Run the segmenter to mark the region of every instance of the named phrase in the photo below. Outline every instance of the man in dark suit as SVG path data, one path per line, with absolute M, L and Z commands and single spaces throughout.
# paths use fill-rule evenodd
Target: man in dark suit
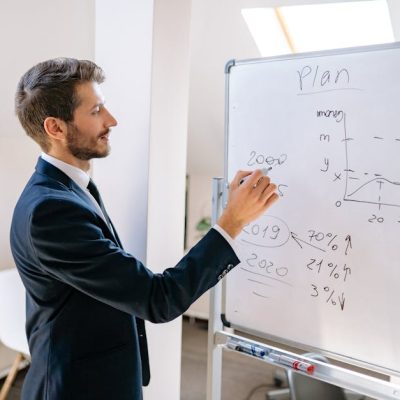
M 27 332 L 32 360 L 23 388 L 22 400 L 102 399 L 133 400 L 142 399 L 142 385 L 147 385 L 150 377 L 144 321 L 167 322 L 179 316 L 202 294 L 211 287 L 239 262 L 231 241 L 248 222 L 261 215 L 277 198 L 275 185 L 258 170 L 253 172 L 238 172 L 231 185 L 228 204 L 215 227 L 173 268 L 166 269 L 162 274 L 154 274 L 138 260 L 124 250 L 95 185 L 87 174 L 90 159 L 108 156 L 110 129 L 118 123 L 104 105 L 104 99 L 99 86 L 104 80 L 103 71 L 92 62 L 72 59 L 53 59 L 34 66 L 20 80 L 16 96 L 16 112 L 25 131 L 41 146 L 43 153 L 15 208 L 10 235 L 13 255 L 27 293 Z

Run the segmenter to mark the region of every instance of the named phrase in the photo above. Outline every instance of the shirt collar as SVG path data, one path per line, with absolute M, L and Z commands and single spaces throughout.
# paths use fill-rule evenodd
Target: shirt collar
M 59 169 L 64 173 L 71 179 L 81 188 L 86 191 L 88 184 L 90 180 L 90 176 L 85 172 L 79 168 L 58 159 L 45 153 L 41 153 L 41 158 L 54 166 Z

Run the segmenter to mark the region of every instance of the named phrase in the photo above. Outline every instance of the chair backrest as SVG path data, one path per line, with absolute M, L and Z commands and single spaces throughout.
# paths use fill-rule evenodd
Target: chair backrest
M 305 376 L 290 370 L 288 370 L 288 382 L 290 390 L 291 400 L 347 400 L 343 389 L 337 386 Z M 306 353 L 304 357 L 326 362 L 329 362 L 326 358 L 320 355 L 311 353 Z
M 29 350 L 25 330 L 25 323 L 26 319 L 25 308 L 25 290 L 17 270 L 15 269 L 9 269 L 5 270 L 0 270 L 0 341 L 9 348 L 29 356 Z

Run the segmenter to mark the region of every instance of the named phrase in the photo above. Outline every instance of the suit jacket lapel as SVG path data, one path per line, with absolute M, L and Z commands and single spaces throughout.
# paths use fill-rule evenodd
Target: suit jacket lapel
M 113 223 L 112 222 L 110 218 L 109 217 L 109 221 L 111 225 L 113 232 L 115 238 L 119 246 L 119 247 L 123 249 L 122 243 L 118 235 Z
M 36 172 L 40 174 L 45 175 L 61 183 L 69 189 L 71 189 L 71 186 L 73 182 L 68 176 L 59 169 L 57 168 L 40 157 L 39 158 L 36 167 Z
M 37 163 L 36 167 L 36 171 L 40 174 L 45 175 L 63 184 L 66 188 L 74 194 L 79 197 L 80 200 L 84 202 L 86 206 L 94 212 L 103 220 L 103 216 L 99 213 L 97 209 L 86 193 L 70 178 L 66 174 L 56 167 L 44 160 L 40 157 Z M 112 231 L 104 220 L 104 225 L 106 226 L 111 238 L 113 238 L 115 242 L 118 246 L 122 247 L 118 236 L 114 227 L 112 223 L 111 224 L 113 231 Z

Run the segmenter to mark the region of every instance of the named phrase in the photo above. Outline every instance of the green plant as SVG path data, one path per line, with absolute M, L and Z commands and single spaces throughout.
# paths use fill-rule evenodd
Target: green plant
M 196 230 L 199 234 L 199 237 L 203 237 L 208 231 L 211 227 L 211 218 L 209 217 L 203 217 L 197 222 L 196 226 Z

